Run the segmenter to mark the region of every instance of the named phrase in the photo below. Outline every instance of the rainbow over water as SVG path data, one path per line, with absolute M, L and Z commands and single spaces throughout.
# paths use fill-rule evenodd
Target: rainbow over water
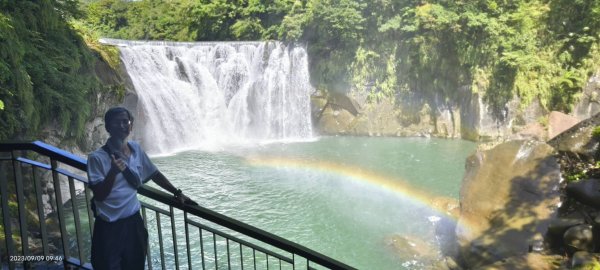
M 343 176 L 354 181 L 368 184 L 384 190 L 391 191 L 412 202 L 424 205 L 441 214 L 454 220 L 458 219 L 457 215 L 453 215 L 450 211 L 458 205 L 454 199 L 437 196 L 412 186 L 405 180 L 380 174 L 361 168 L 325 161 L 310 161 L 302 159 L 279 157 L 250 157 L 245 160 L 249 165 L 259 167 L 282 168 L 288 168 L 302 170 L 316 171 Z M 448 205 L 453 204 L 454 206 Z

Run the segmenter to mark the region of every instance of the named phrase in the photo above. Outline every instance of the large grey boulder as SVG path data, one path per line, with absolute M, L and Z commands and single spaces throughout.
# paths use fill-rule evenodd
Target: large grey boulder
M 461 212 L 456 231 L 462 257 L 468 269 L 493 263 L 502 259 L 526 254 L 536 235 L 545 234 L 550 222 L 554 217 L 554 210 L 560 201 L 559 192 L 560 172 L 555 150 L 546 143 L 532 141 L 510 141 L 485 151 L 478 151 L 467 159 L 465 176 L 463 180 L 460 195 Z

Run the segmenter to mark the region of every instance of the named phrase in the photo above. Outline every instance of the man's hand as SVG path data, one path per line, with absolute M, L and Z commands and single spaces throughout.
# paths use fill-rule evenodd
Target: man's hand
M 181 192 L 175 193 L 175 197 L 179 202 L 179 203 L 183 205 L 183 204 L 194 205 L 198 205 L 198 203 L 197 203 L 185 195 Z M 180 191 L 179 189 L 178 191 Z
M 111 154 L 112 162 L 113 166 L 117 166 L 115 167 L 121 172 L 122 172 L 127 168 L 127 164 L 124 160 L 120 158 L 116 158 L 114 154 Z

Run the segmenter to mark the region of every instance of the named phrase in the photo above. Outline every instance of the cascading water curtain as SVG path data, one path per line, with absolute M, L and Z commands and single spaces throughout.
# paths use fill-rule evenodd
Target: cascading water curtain
M 120 46 L 122 60 L 137 92 L 139 118 L 136 122 L 135 136 L 151 154 L 164 154 L 189 149 L 223 149 L 231 145 L 258 143 L 287 140 L 301 140 L 313 137 L 310 110 L 310 95 L 315 91 L 309 81 L 308 63 L 306 51 L 301 47 L 290 47 L 278 42 L 241 42 L 185 43 L 114 41 L 110 42 Z

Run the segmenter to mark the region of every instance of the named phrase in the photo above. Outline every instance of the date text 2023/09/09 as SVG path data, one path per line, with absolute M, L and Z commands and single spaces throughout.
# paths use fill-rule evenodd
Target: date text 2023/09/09
M 14 256 L 9 256 L 9 261 L 12 262 L 62 262 L 64 257 L 60 256 L 49 255 L 45 256 L 41 255 L 36 255 L 24 256 L 16 255 Z

